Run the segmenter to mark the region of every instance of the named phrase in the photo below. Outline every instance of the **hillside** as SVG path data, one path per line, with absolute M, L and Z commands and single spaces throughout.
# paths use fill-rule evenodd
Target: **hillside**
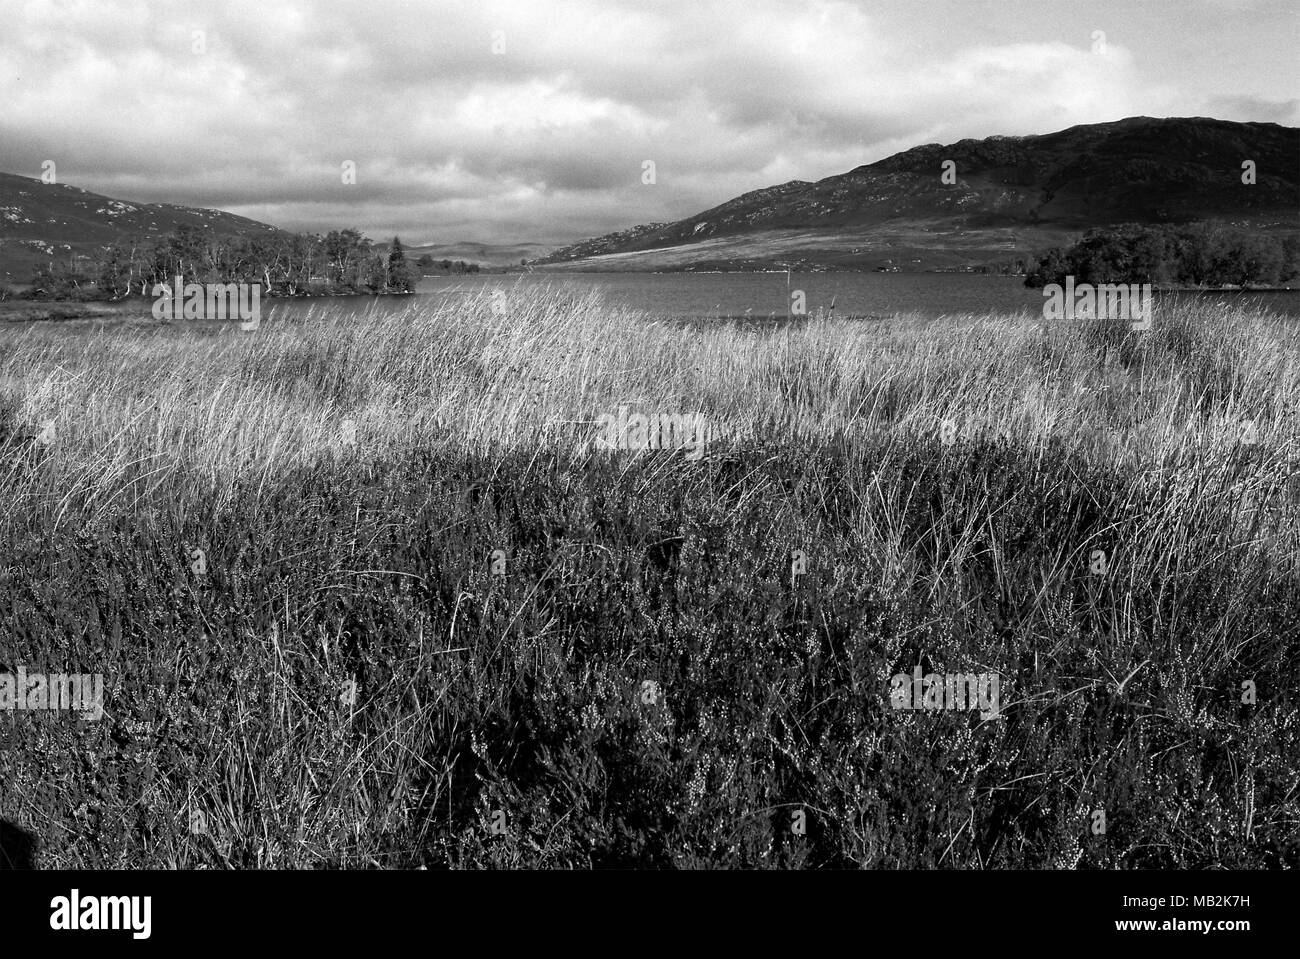
M 44 184 L 38 179 L 0 172 L 0 282 L 26 283 L 37 265 L 54 257 L 93 257 L 97 249 L 117 239 L 170 233 L 184 223 L 219 235 L 274 234 L 282 231 L 260 222 L 220 211 L 165 204 L 139 203 L 114 199 L 62 184 Z
M 519 266 L 521 260 L 532 260 L 544 255 L 555 246 L 537 243 L 491 244 L 467 241 L 453 243 L 433 244 L 406 247 L 408 258 L 414 260 L 423 255 L 428 255 L 436 261 L 447 260 L 474 263 L 482 267 L 502 267 Z
M 819 268 L 927 270 L 1006 266 L 1048 246 L 1071 240 L 1089 228 L 1122 222 L 1177 223 L 1216 219 L 1253 229 L 1296 231 L 1300 226 L 1300 130 L 1269 123 L 1241 123 L 1211 119 L 1136 117 L 1109 123 L 1078 126 L 1043 136 L 971 138 L 949 145 L 927 144 L 816 182 L 796 181 L 748 193 L 681 221 L 633 228 L 565 247 L 538 261 L 554 267 L 591 270 Z M 1242 184 L 1242 161 L 1255 161 L 1257 183 Z M 944 161 L 955 162 L 955 183 L 942 183 Z

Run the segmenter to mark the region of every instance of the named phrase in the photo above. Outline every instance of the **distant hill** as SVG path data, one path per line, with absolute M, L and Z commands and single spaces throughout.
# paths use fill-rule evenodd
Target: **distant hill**
M 538 261 L 553 267 L 590 270 L 754 269 L 777 267 L 926 270 L 1006 266 L 1048 246 L 1070 241 L 1089 228 L 1122 222 L 1177 223 L 1214 219 L 1257 230 L 1300 231 L 1300 130 L 1271 123 L 1242 123 L 1203 118 L 1137 118 L 1075 127 L 1047 135 L 962 140 L 951 145 L 927 144 L 816 182 L 795 181 L 755 191 L 681 221 L 637 227 L 564 247 Z M 1243 160 L 1255 161 L 1257 183 L 1245 186 L 1241 180 Z M 944 184 L 940 178 L 947 160 L 955 162 L 955 184 Z
M 475 263 L 483 267 L 519 266 L 522 259 L 532 260 L 544 256 L 554 246 L 540 243 L 490 244 L 472 242 L 407 246 L 407 254 L 411 261 L 427 254 L 437 261 L 446 260 Z
M 63 184 L 46 184 L 36 179 L 0 172 L 0 281 L 26 283 L 38 265 L 55 257 L 93 257 L 98 249 L 117 239 L 170 233 L 184 223 L 220 235 L 276 234 L 282 232 L 267 224 L 220 211 L 165 204 L 141 203 L 113 199 Z

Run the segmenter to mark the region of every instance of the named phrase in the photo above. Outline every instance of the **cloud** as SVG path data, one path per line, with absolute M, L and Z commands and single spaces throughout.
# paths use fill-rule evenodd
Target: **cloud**
M 397 232 L 412 241 L 568 239 L 693 213 L 749 190 L 792 179 L 818 179 L 921 143 L 991 135 L 1037 133 L 1134 114 L 1209 114 L 1296 122 L 1296 101 L 1243 90 L 1185 93 L 1175 76 L 1151 72 L 1140 34 L 1112 26 L 1103 50 L 1094 52 L 1086 17 L 1055 35 L 1024 37 L 1024 27 L 980 26 L 967 5 L 940 6 L 920 30 L 902 0 L 863 4 L 830 0 L 662 0 L 651 5 L 630 0 L 447 0 L 439 3 L 228 0 L 208 3 L 46 0 L 20 6 L 0 44 L 0 169 L 36 176 L 42 159 L 55 159 L 65 182 L 124 198 L 215 206 L 298 230 L 356 225 L 377 237 Z M 657 184 L 641 183 L 642 162 L 656 162 Z M 356 163 L 356 185 L 342 183 L 343 162 Z M 1064 3 L 1055 10 L 1062 21 L 1073 15 Z M 1205 7 L 1221 18 L 1224 0 Z
M 1247 96 L 1227 96 L 1211 98 L 1210 105 L 1215 115 L 1228 115 L 1247 121 L 1275 123 L 1292 126 L 1300 125 L 1300 98 L 1276 100 Z

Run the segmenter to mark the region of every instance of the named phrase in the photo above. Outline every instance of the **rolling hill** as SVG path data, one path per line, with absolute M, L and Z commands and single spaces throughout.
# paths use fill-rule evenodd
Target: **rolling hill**
M 529 260 L 545 255 L 554 246 L 539 243 L 489 244 L 477 242 L 464 241 L 456 243 L 434 244 L 407 247 L 407 257 L 413 260 L 423 255 L 428 255 L 436 261 L 447 260 L 475 263 L 483 267 L 503 267 L 518 266 L 523 258 Z
M 220 235 L 278 234 L 282 231 L 263 223 L 221 211 L 164 204 L 127 202 L 110 198 L 63 184 L 45 184 L 41 180 L 0 172 L 0 282 L 27 283 L 37 265 L 54 257 L 92 257 L 98 249 L 117 239 L 170 233 L 184 223 Z
M 1114 122 L 1079 126 L 1046 135 L 962 140 L 951 145 L 927 144 L 816 182 L 795 181 L 751 192 L 678 222 L 646 225 L 573 244 L 537 261 L 552 268 L 594 270 L 768 269 L 773 268 L 910 270 L 1004 268 L 1049 246 L 1068 242 L 1090 228 L 1123 222 L 1166 223 L 1219 220 L 1255 230 L 1300 230 L 1300 130 L 1271 123 L 1243 123 L 1211 119 L 1134 117 Z M 1256 184 L 1242 184 L 1243 162 L 1255 162 Z M 953 161 L 952 174 L 944 183 L 945 161 Z

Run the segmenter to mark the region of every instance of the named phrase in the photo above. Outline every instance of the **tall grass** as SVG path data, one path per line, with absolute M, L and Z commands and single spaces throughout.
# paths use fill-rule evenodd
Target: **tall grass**
M 40 834 L 46 863 L 59 866 L 784 865 L 1112 867 L 1297 865 L 1300 722 L 1287 693 L 1300 677 L 1300 328 L 1255 310 L 1164 301 L 1147 333 L 1101 321 L 1047 327 L 1024 316 L 901 317 L 877 323 L 815 319 L 792 327 L 684 326 L 560 287 L 523 297 L 359 315 L 330 310 L 249 332 L 173 325 L 36 325 L 0 333 L 0 541 L 10 602 L 0 615 L 0 669 L 101 672 L 110 690 L 102 722 L 20 712 L 0 719 L 0 815 Z M 924 671 L 996 671 L 1003 676 L 1003 717 L 890 710 L 889 676 Z M 669 450 L 610 452 L 593 443 L 596 417 L 618 409 L 704 414 L 712 431 L 702 460 Z M 791 832 L 791 812 L 802 810 L 808 833 Z M 806 555 L 806 575 L 791 573 L 794 550 Z

